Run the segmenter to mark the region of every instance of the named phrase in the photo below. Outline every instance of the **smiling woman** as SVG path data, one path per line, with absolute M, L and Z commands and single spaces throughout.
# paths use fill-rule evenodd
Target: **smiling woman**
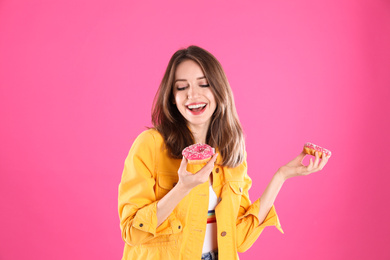
M 238 118 L 231 89 L 223 69 L 218 60 L 209 52 L 196 46 L 191 46 L 186 49 L 179 50 L 171 58 L 155 98 L 152 120 L 154 126 L 164 137 L 165 143 L 173 158 L 180 159 L 182 150 L 195 142 L 207 143 L 213 147 L 217 147 L 224 163 L 228 166 L 235 167 L 244 161 L 245 143 L 242 128 Z
M 238 252 L 243 252 L 249 249 L 266 226 L 275 226 L 282 232 L 273 204 L 279 191 L 286 179 L 296 176 L 309 174 L 321 170 L 329 159 L 323 154 L 322 159 L 316 152 L 314 163 L 311 159 L 308 166 L 303 166 L 302 161 L 305 156 L 303 152 L 276 172 L 260 198 L 251 204 L 248 191 L 253 183 L 247 173 L 246 154 L 243 133 L 237 114 L 230 86 L 220 64 L 212 54 L 196 46 L 191 46 L 186 49 L 179 50 L 171 58 L 155 98 L 152 119 L 155 128 L 142 132 L 134 142 L 126 159 L 119 190 L 119 211 L 122 235 L 125 245 L 123 260 L 132 259 L 225 259 L 238 259 Z M 188 159 L 182 156 L 182 150 L 195 143 L 206 143 L 217 151 L 206 164 L 190 164 Z
M 179 111 L 186 120 L 187 125 L 193 134 L 196 143 L 206 143 L 205 139 L 212 116 L 216 108 L 216 104 L 213 92 L 211 91 L 210 86 L 200 66 L 192 60 L 185 60 L 177 68 L 175 75 L 175 85 L 173 89 L 174 101 Z

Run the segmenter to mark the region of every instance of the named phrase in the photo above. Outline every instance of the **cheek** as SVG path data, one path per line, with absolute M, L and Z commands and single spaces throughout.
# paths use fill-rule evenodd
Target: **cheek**
M 178 100 L 178 92 L 174 91 L 173 92 L 173 100 L 177 102 Z
M 181 92 L 176 92 L 178 93 L 174 93 L 174 100 L 176 105 L 178 106 L 182 104 L 183 102 L 183 94 L 182 96 Z
M 215 98 L 212 92 L 210 91 L 211 92 L 207 93 L 207 97 L 212 105 L 212 106 L 216 106 L 216 103 Z

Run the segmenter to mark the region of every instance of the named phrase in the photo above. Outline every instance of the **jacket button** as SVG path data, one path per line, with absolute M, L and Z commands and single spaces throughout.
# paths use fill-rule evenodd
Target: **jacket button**
M 178 229 L 181 229 L 181 226 L 179 224 Z
M 219 173 L 219 168 L 216 168 L 215 171 L 217 173 Z
M 143 227 L 143 226 L 142 222 L 140 225 L 139 223 L 139 227 Z
M 222 237 L 226 236 L 226 232 L 224 230 L 221 234 Z

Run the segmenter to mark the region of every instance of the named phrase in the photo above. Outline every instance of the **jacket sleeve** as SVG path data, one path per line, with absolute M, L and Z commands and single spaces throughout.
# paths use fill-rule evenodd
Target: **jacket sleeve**
M 277 214 L 273 205 L 268 214 L 261 224 L 258 217 L 260 206 L 260 198 L 252 204 L 250 200 L 248 191 L 250 188 L 252 183 L 251 179 L 248 175 L 246 169 L 247 169 L 245 160 L 244 164 L 245 168 L 244 179 L 244 186 L 242 190 L 242 194 L 240 207 L 236 224 L 237 233 L 237 250 L 240 252 L 244 252 L 250 248 L 257 239 L 266 226 L 274 226 L 282 233 L 284 233 L 282 229 Z
M 122 239 L 128 244 L 132 246 L 138 245 L 146 242 L 160 235 L 176 233 L 180 231 L 178 228 L 180 224 L 173 213 L 157 228 L 157 201 L 154 187 L 156 182 L 155 167 L 157 158 L 156 145 L 153 134 L 147 131 L 139 135 L 133 144 L 126 159 L 122 176 L 118 191 L 118 206 Z

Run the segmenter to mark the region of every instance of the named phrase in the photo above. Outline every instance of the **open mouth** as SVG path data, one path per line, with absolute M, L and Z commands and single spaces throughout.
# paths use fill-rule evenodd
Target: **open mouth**
M 206 107 L 207 104 L 205 103 L 202 103 L 198 104 L 192 104 L 187 106 L 187 107 L 193 114 L 197 114 L 203 112 Z

